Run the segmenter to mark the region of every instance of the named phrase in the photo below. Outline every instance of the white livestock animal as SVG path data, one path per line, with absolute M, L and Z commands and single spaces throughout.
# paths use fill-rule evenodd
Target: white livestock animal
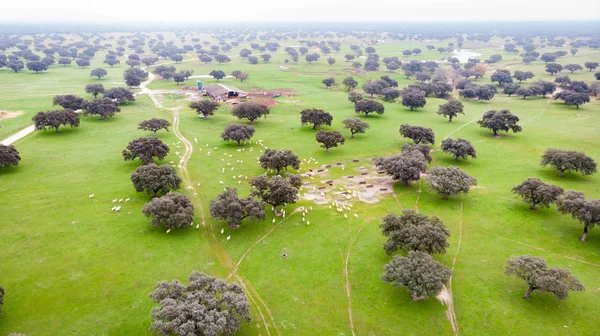
M 171 229 L 169 229 L 165 232 L 168 234 L 170 233 Z
M 225 239 L 228 241 L 231 239 L 231 236 L 229 236 Z
M 219 182 L 222 186 L 224 184 L 223 181 L 219 181 Z
M 129 202 L 130 200 L 130 198 L 126 198 L 125 202 Z
M 92 194 L 90 195 L 89 196 L 90 199 L 94 198 L 95 194 Z
M 344 218 L 348 218 L 347 215 L 348 214 L 344 214 Z
M 199 229 L 199 225 L 201 224 L 197 224 L 196 227 L 196 229 Z
M 354 214 L 354 217 L 357 218 L 358 218 L 358 216 L 355 212 Z
M 117 203 L 118 199 L 114 199 L 113 198 L 112 203 Z
M 121 203 L 123 202 L 123 198 L 121 198 L 121 200 L 120 198 L 118 202 Z
M 224 234 L 224 229 L 222 228 L 220 232 L 222 233 L 220 234 Z

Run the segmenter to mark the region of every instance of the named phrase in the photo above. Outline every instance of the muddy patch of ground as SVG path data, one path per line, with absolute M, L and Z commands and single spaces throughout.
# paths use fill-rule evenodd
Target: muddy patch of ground
M 21 111 L 6 111 L 0 110 L 0 120 L 15 118 L 23 114 L 23 112 Z

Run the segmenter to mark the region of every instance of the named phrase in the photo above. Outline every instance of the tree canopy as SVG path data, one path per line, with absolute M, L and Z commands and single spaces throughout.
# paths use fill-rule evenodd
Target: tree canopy
M 170 229 L 190 227 L 193 222 L 194 212 L 194 206 L 187 196 L 176 192 L 170 192 L 161 197 L 153 198 L 151 202 L 145 204 L 142 210 L 143 214 L 147 217 L 152 217 L 152 224 L 154 227 L 165 226 L 169 233 Z
M 20 162 L 21 158 L 19 153 L 15 147 L 11 145 L 5 146 L 7 145 L 0 144 L 0 167 L 18 166 L 19 162 Z
M 586 200 L 583 192 L 568 191 L 557 198 L 556 203 L 558 212 L 570 215 L 584 226 L 584 231 L 580 238 L 581 242 L 585 242 L 587 237 L 588 231 L 600 223 L 600 199 Z
M 456 161 L 461 158 L 466 160 L 470 155 L 472 158 L 476 158 L 476 151 L 470 141 L 465 139 L 459 138 L 457 139 L 447 138 L 442 141 L 441 146 L 442 151 L 450 154 L 454 155 Z
M 229 284 L 222 280 L 194 271 L 189 278 L 189 283 L 186 287 L 177 280 L 169 282 L 163 281 L 158 283 L 153 292 L 148 295 L 160 306 L 152 308 L 152 329 L 163 335 L 233 335 L 238 332 L 243 322 L 249 323 L 252 321 L 250 307 L 242 287 L 234 282 Z
M 512 130 L 514 133 L 522 131 L 521 126 L 517 125 L 519 118 L 513 114 L 508 110 L 491 110 L 484 113 L 482 119 L 477 122 L 481 127 L 491 129 L 496 137 L 498 131 L 507 131 Z
M 463 103 L 458 100 L 454 99 L 452 99 L 446 103 L 439 106 L 439 108 L 437 114 L 441 115 L 448 118 L 448 120 L 450 123 L 455 116 L 456 118 L 458 114 L 464 114 L 463 110 L 465 108 L 464 107 Z
M 151 119 L 142 121 L 137 125 L 139 125 L 138 129 L 146 131 L 152 131 L 154 135 L 154 137 L 157 137 L 157 131 L 163 129 L 168 132 L 170 130 L 168 129 L 171 125 L 172 124 L 170 122 L 164 119 L 154 118 Z
M 381 170 L 392 176 L 394 179 L 401 180 L 407 188 L 409 185 L 409 181 L 416 181 L 420 180 L 420 174 L 426 170 L 427 164 L 424 155 L 418 151 L 408 151 L 388 157 L 385 156 L 374 159 L 374 164 Z
M 115 100 L 121 104 L 122 103 L 130 102 L 135 101 L 135 99 L 132 92 L 127 89 L 128 88 L 120 87 L 116 87 L 105 91 L 103 95 L 105 98 L 109 98 Z
M 402 124 L 399 131 L 403 137 L 412 139 L 415 144 L 423 143 L 428 144 L 426 143 L 435 144 L 435 136 L 433 131 L 431 128 L 427 128 L 420 126 L 413 126 L 406 124 Z
M 82 106 L 84 116 L 91 115 L 99 115 L 103 121 L 107 117 L 113 117 L 116 113 L 121 111 L 119 103 L 111 99 L 107 98 L 102 98 L 90 101 L 86 101 Z
M 105 90 L 102 84 L 87 84 L 85 87 L 85 92 L 91 94 L 95 97 L 93 98 L 97 98 L 98 94 L 105 92 Z
M 338 147 L 339 143 L 340 144 L 344 145 L 345 139 L 338 131 L 329 131 L 319 130 L 316 135 L 316 141 L 321 143 L 321 147 L 325 148 L 327 154 L 329 149 L 329 148 Z
M 39 112 L 32 118 L 36 130 L 54 129 L 56 133 L 58 133 L 59 127 L 68 125 L 72 128 L 79 127 L 80 124 L 79 115 L 71 110 L 63 109 L 65 110 L 55 110 L 44 112 Z
M 351 138 L 354 138 L 354 135 L 358 133 L 365 133 L 366 129 L 367 129 L 371 126 L 366 122 L 365 122 L 358 118 L 347 118 L 341 122 L 345 125 L 344 128 L 350 130 L 351 134 Z
M 230 229 L 237 229 L 241 224 L 243 219 L 248 218 L 255 220 L 265 220 L 265 208 L 264 203 L 253 198 L 249 197 L 239 199 L 236 188 L 227 187 L 225 190 L 214 199 L 210 201 L 210 206 L 209 206 L 211 217 L 217 220 L 226 220 Z
M 447 240 L 451 233 L 437 216 L 428 217 L 411 209 L 404 209 L 401 216 L 391 213 L 384 217 L 380 227 L 384 236 L 389 239 L 384 244 L 384 249 L 387 254 L 391 255 L 395 253 L 400 249 L 407 251 L 422 251 L 430 254 L 435 253 L 445 253 L 446 249 L 449 245 Z
M 218 109 L 219 105 L 219 103 L 215 101 L 209 100 L 195 100 L 197 101 L 192 101 L 189 105 L 189 107 L 195 110 L 198 114 L 203 116 L 205 119 L 210 115 L 214 115 L 214 112 Z
M 536 178 L 528 178 L 518 185 L 512 188 L 512 192 L 523 199 L 527 203 L 531 204 L 530 210 L 536 210 L 538 205 L 547 208 L 556 201 L 559 196 L 563 194 L 564 190 L 563 188 L 553 185 L 547 184 Z
M 265 169 L 273 169 L 277 171 L 277 174 L 280 174 L 282 169 L 287 169 L 287 167 L 291 167 L 297 170 L 300 168 L 300 161 L 298 157 L 290 150 L 284 150 L 266 149 L 263 154 L 259 158 L 259 162 L 261 167 Z
M 294 204 L 299 198 L 298 190 L 302 184 L 302 179 L 297 175 L 287 174 L 286 178 L 279 175 L 275 175 L 269 178 L 265 173 L 252 179 L 250 185 L 252 186 L 251 195 L 260 199 L 264 202 L 272 206 L 274 214 L 277 215 L 277 207 L 286 204 Z
M 397 255 L 389 263 L 384 266 L 384 273 L 382 276 L 382 280 L 394 286 L 402 287 L 406 287 L 411 294 L 411 298 L 415 301 L 437 295 L 442 289 L 444 285 L 449 279 L 451 275 L 451 271 L 445 266 L 432 258 L 429 254 L 419 251 L 410 251 L 407 257 Z
M 549 166 L 559 171 L 559 176 L 563 177 L 565 172 L 578 172 L 584 175 L 590 175 L 596 173 L 597 169 L 597 165 L 592 158 L 581 152 L 567 150 L 548 148 L 542 156 L 541 167 Z
M 300 112 L 301 116 L 301 121 L 302 125 L 311 124 L 313 125 L 313 130 L 323 125 L 331 126 L 333 120 L 333 116 L 331 114 L 324 111 L 320 109 L 310 108 L 309 109 L 305 109 Z
M 548 269 L 546 264 L 546 260 L 542 258 L 529 255 L 523 255 L 507 261 L 507 266 L 505 270 L 506 275 L 513 275 L 525 281 L 529 286 L 527 291 L 523 297 L 525 299 L 531 299 L 531 293 L 535 290 L 551 294 L 562 300 L 568 298 L 569 290 L 584 291 L 584 287 L 575 276 L 571 274 L 569 270 L 556 267 Z
M 383 114 L 385 109 L 383 104 L 377 101 L 370 99 L 361 99 L 356 101 L 355 102 L 355 113 L 364 113 L 366 117 L 367 116 L 371 113 Z
M 250 140 L 254 134 L 255 130 L 253 126 L 249 125 L 237 124 L 232 124 L 226 126 L 224 130 L 221 134 L 221 138 L 225 141 L 235 141 L 239 145 L 241 145 L 241 141 Z
M 90 76 L 94 77 L 98 77 L 98 79 L 100 79 L 108 74 L 106 70 L 101 68 L 97 68 L 95 69 L 94 69 L 90 72 Z
M 161 160 L 169 154 L 169 146 L 157 138 L 137 138 L 131 141 L 130 141 L 125 150 L 121 151 L 125 160 L 134 160 L 138 157 L 145 166 L 146 165 L 154 162 L 155 157 Z
M 249 101 L 244 103 L 235 105 L 232 110 L 232 114 L 239 119 L 248 119 L 253 126 L 254 121 L 260 117 L 268 115 L 270 111 L 269 107 L 265 104 L 253 101 Z
M 58 105 L 66 109 L 75 111 L 81 109 L 85 101 L 83 98 L 76 96 L 72 94 L 69 94 L 65 95 L 58 95 L 53 97 L 53 105 Z
M 420 90 L 406 90 L 402 95 L 402 105 L 410 108 L 411 111 L 416 108 L 420 108 L 426 106 L 426 101 L 425 94 Z
M 443 196 L 443 199 L 446 200 L 450 197 L 457 196 L 461 193 L 467 195 L 471 186 L 477 186 L 477 180 L 460 169 L 460 168 L 452 166 L 446 167 L 435 166 L 429 170 L 426 180 L 429 186 Z
M 166 194 L 175 190 L 180 189 L 182 181 L 177 174 L 176 169 L 168 165 L 162 165 L 158 166 L 152 162 L 151 164 L 140 166 L 131 174 L 131 180 L 137 192 L 144 192 L 155 197 Z

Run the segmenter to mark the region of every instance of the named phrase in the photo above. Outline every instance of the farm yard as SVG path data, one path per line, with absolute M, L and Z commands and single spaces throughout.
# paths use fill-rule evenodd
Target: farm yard
M 584 80 L 592 91 L 598 69 L 548 74 L 545 62 L 537 57 L 527 65 L 520 54 L 502 50 L 518 38 L 494 36 L 486 40 L 392 38 L 392 34 L 363 32 L 336 37 L 332 34 L 247 41 L 216 33 L 194 32 L 62 34 L 64 44 L 90 43 L 97 38 L 100 46 L 87 66 L 51 64 L 44 72 L 0 68 L 0 142 L 31 125 L 38 112 L 60 109 L 53 101 L 54 96 L 72 94 L 92 102 L 96 98 L 85 90 L 87 84 L 102 84 L 105 90 L 121 87 L 135 94 L 135 100 L 116 104 L 120 110 L 105 117 L 96 115 L 84 104 L 76 126 L 38 130 L 11 144 L 20 152 L 18 166 L 0 167 L 0 284 L 5 291 L 0 320 L 0 334 L 21 333 L 28 335 L 152 335 L 152 308 L 160 306 L 149 295 L 161 280 L 187 282 L 193 270 L 240 285 L 249 305 L 251 322 L 240 322 L 239 335 L 532 335 L 596 335 L 600 298 L 600 233 L 591 223 L 586 242 L 579 241 L 585 227 L 570 215 L 558 212 L 555 196 L 549 207 L 532 207 L 511 190 L 529 178 L 584 194 L 587 201 L 600 199 L 600 174 L 565 171 L 539 165 L 548 148 L 579 151 L 600 162 L 600 102 L 595 95 L 577 107 L 553 96 L 572 88 L 559 85 L 547 94 L 504 94 L 507 81 L 498 86 L 498 70 L 531 71 L 535 77 L 522 81 L 521 88 L 535 89 L 538 80 L 554 83 L 557 77 L 568 75 L 571 83 Z M 389 213 L 400 216 L 408 210 L 441 220 L 449 233 L 444 253 L 429 253 L 451 273 L 440 293 L 422 296 L 382 280 L 384 265 L 409 255 L 409 249 L 397 248 L 389 253 L 384 249 L 387 239 L 380 226 Z M 182 227 L 153 226 L 145 205 L 162 199 L 134 189 L 131 176 L 144 163 L 123 153 L 134 138 L 154 139 L 151 131 L 138 129 L 139 122 L 153 118 L 165 119 L 171 124 L 155 136 L 170 148 L 163 158 L 149 159 L 160 166 L 173 167 L 182 182 L 175 191 L 186 196 L 193 207 L 192 223 Z M 239 223 L 216 216 L 215 201 L 227 188 L 236 188 L 240 200 L 251 194 L 259 202 L 257 176 L 279 176 L 275 169 L 261 168 L 261 157 L 271 150 L 291 150 L 300 164 L 283 164 L 281 183 L 294 184 L 289 175 L 302 177 L 291 202 L 264 205 Z M 536 290 L 524 301 L 529 285 L 519 277 L 505 275 L 507 260 L 528 254 L 546 259 L 548 266 L 567 269 L 586 289 L 571 291 L 567 300 Z M 420 142 L 400 134 L 401 125 L 429 127 L 435 136 L 426 154 L 415 154 L 426 167 L 404 183 L 381 158 L 416 152 L 402 147 Z M 443 95 L 428 94 L 424 106 L 408 102 L 409 90 L 391 100 L 380 92 L 369 94 L 369 81 L 380 81 L 386 75 L 401 90 L 415 84 L 434 83 L 431 77 L 440 76 L 452 87 Z M 126 65 L 133 53 L 145 58 L 155 55 L 147 41 L 180 47 L 204 42 L 204 51 L 218 45 L 230 61 L 202 61 L 193 50 L 147 64 Z M 455 54 L 426 48 L 456 46 L 460 40 L 462 49 L 478 53 L 482 61 L 501 54 L 500 61 L 476 63 L 482 71 L 457 88 L 466 64 L 442 62 L 432 71 L 426 71 L 425 60 L 446 60 Z M 434 186 L 432 168 L 455 166 L 477 180 L 460 193 L 446 197 Z M 222 84 L 248 92 L 250 98 L 222 101 L 199 119 L 207 104 L 190 108 L 194 102 L 214 102 L 195 89 L 199 79 L 204 86 Z M 518 117 L 519 132 L 494 132 L 478 123 L 491 111 L 508 110 Z M 600 61 L 600 49 L 583 46 L 549 63 L 581 64 Z M 477 156 L 458 160 L 441 145 L 447 138 L 469 140 Z M 356 91 L 364 101 L 372 99 L 384 107 L 384 113 L 358 114 L 348 92 Z M 233 124 L 252 125 L 251 139 L 224 141 L 221 134 Z M 301 110 L 324 110 L 333 118 L 313 128 L 311 122 L 301 123 Z M 468 97 L 469 84 L 492 84 L 497 90 L 490 99 Z M 540 55 L 569 49 L 570 37 L 558 48 L 536 36 L 531 42 Z M 450 121 L 437 111 L 449 101 L 461 101 L 464 110 Z M 253 101 L 269 108 L 252 119 L 233 116 Z M 333 146 L 315 140 L 320 131 L 338 131 L 345 139 Z M 149 72 L 136 85 L 126 86 L 123 72 L 131 68 Z M 354 135 L 345 127 L 347 118 L 358 118 L 370 126 Z M 321 54 L 316 61 L 292 60 L 298 45 L 307 48 L 306 55 Z M 54 40 L 50 34 L 19 37 L 50 47 Z M 174 65 L 178 73 L 189 72 L 178 81 L 158 70 Z M 103 62 L 119 44 L 124 46 L 113 67 Z M 368 54 L 378 54 L 378 69 L 365 69 Z M 260 52 L 250 44 L 278 43 L 274 51 Z M 389 70 L 382 59 L 397 57 L 400 68 Z M 326 54 L 316 41 L 340 42 Z M 349 76 L 357 82 L 353 91 L 342 82 Z M 401 66 L 417 63 L 423 71 L 412 72 Z M 98 67 L 107 71 L 100 79 L 89 74 Z M 345 59 L 355 53 L 357 45 L 366 58 Z M 16 44 L 2 51 L 6 56 L 19 49 Z M 268 54 L 252 65 L 248 58 Z M 418 80 L 417 75 L 427 73 L 430 79 Z M 402 52 L 421 48 L 417 55 Z M 245 48 L 252 56 L 239 56 Z

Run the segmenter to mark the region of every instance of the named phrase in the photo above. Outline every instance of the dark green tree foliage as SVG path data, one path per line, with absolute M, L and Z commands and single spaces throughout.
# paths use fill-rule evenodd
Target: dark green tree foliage
M 370 113 L 372 113 L 383 114 L 385 109 L 383 104 L 377 101 L 370 99 L 361 99 L 355 103 L 355 113 L 364 113 L 366 117 Z
M 533 78 L 535 75 L 530 71 L 525 71 L 517 70 L 513 73 L 513 77 L 521 83 L 522 81 Z
M 568 64 L 564 66 L 564 69 L 568 70 L 572 75 L 575 71 L 579 70 L 581 70 L 584 68 L 581 65 L 577 64 Z
M 458 100 L 453 99 L 442 105 L 440 105 L 437 114 L 447 117 L 449 122 L 453 122 L 451 120 L 459 114 L 464 114 L 463 110 L 465 108 L 464 107 L 463 103 Z
M 235 141 L 240 146 L 242 141 L 250 140 L 254 134 L 255 130 L 253 126 L 249 125 L 237 124 L 233 124 L 226 126 L 224 130 L 221 134 L 221 138 L 225 141 Z
M 596 173 L 597 169 L 597 165 L 593 159 L 582 152 L 567 150 L 548 148 L 542 156 L 541 167 L 549 166 L 559 171 L 559 176 L 563 177 L 565 172 L 578 172 L 584 175 L 590 175 Z
M 468 156 L 471 156 L 472 158 L 476 158 L 476 151 L 470 141 L 465 139 L 459 138 L 457 139 L 447 138 L 442 141 L 441 146 L 442 151 L 450 154 L 454 155 L 456 162 L 461 158 L 467 160 Z
M 587 68 L 590 72 L 595 69 L 599 66 L 599 62 L 585 62 L 584 64 L 585 68 Z
M 153 119 L 145 120 L 143 121 L 138 124 L 139 125 L 138 129 L 146 131 L 150 131 L 154 133 L 154 137 L 157 137 L 157 131 L 163 129 L 168 132 L 171 125 L 171 123 L 164 119 L 152 118 Z
M 496 137 L 498 131 L 507 131 L 512 130 L 514 133 L 522 131 L 521 126 L 517 125 L 519 118 L 513 114 L 508 110 L 491 110 L 484 113 L 482 120 L 477 122 L 481 127 L 491 129 Z
M 328 88 L 335 84 L 336 82 L 334 77 L 330 77 L 328 78 L 324 79 L 323 78 L 322 83 Z
M 227 187 L 224 192 L 218 195 L 215 199 L 211 200 L 209 208 L 210 210 L 211 218 L 218 220 L 226 220 L 230 229 L 237 229 L 241 224 L 243 219 L 248 218 L 255 220 L 265 220 L 265 208 L 264 203 L 250 197 L 243 198 L 239 198 L 237 192 L 236 188 Z
M 583 192 L 568 191 L 556 199 L 556 203 L 558 212 L 571 215 L 572 218 L 580 222 L 584 227 L 584 231 L 580 238 L 581 242 L 585 242 L 587 237 L 588 231 L 600 223 L 600 199 L 586 200 Z
M 524 87 L 523 88 L 519 88 L 515 93 L 516 94 L 519 96 L 522 96 L 523 98 L 524 99 L 529 96 L 536 96 L 534 95 L 538 92 L 530 88 Z
M 508 95 L 509 97 L 513 94 L 517 93 L 520 88 L 520 86 L 519 84 L 515 84 L 509 83 L 504 85 L 503 93 Z
M 250 101 L 242 104 L 235 105 L 232 110 L 232 114 L 239 119 L 249 119 L 251 126 L 255 120 L 270 113 L 270 110 L 268 106 L 258 102 Z
M 38 73 L 42 71 L 44 71 L 48 69 L 48 65 L 44 62 L 40 61 L 30 61 L 32 62 L 27 62 L 26 67 L 27 65 L 27 69 L 35 72 Z
M 12 61 L 7 64 L 7 68 L 9 68 L 15 72 L 16 73 L 23 69 L 24 68 L 24 64 L 22 61 L 18 61 Z
M 435 216 L 429 217 L 423 214 L 417 213 L 413 209 L 403 210 L 401 217 L 391 213 L 384 217 L 380 227 L 384 236 L 388 238 L 387 242 L 383 244 L 385 252 L 389 255 L 396 253 L 400 249 L 406 251 L 419 251 L 429 253 L 445 253 L 446 249 L 449 245 L 447 240 L 450 235 L 450 232 L 439 218 Z
M 319 109 L 309 108 L 311 109 L 305 109 L 300 112 L 301 116 L 301 121 L 302 125 L 312 124 L 314 126 L 311 128 L 316 129 L 323 125 L 331 126 L 333 120 L 333 116 L 331 114 Z
M 208 74 L 218 81 L 221 79 L 226 77 L 226 75 L 224 71 L 220 70 L 213 70 Z
M 545 53 L 541 55 L 540 59 L 546 63 L 547 65 L 549 62 L 553 62 L 558 58 L 556 54 L 554 53 Z
M 506 275 L 513 275 L 525 281 L 529 286 L 523 298 L 528 300 L 531 299 L 531 293 L 535 290 L 551 294 L 562 300 L 568 298 L 569 290 L 584 291 L 584 287 L 575 276 L 571 274 L 569 270 L 557 267 L 548 269 L 546 264 L 546 260 L 542 258 L 529 255 L 523 255 L 507 261 L 507 266 L 505 270 Z
M 555 78 L 554 82 L 560 86 L 561 87 L 563 87 L 568 86 L 571 81 L 568 75 L 564 75 L 566 76 L 559 76 Z
M 353 77 L 348 77 L 343 80 L 342 84 L 346 86 L 348 91 L 357 87 L 358 83 Z
M 64 66 L 70 65 L 72 62 L 72 60 L 68 58 L 61 58 L 58 60 L 58 64 L 60 64 Z M 113 60 L 116 61 L 118 62 L 118 60 Z
M 411 294 L 411 298 L 416 301 L 437 295 L 442 289 L 444 285 L 449 279 L 451 275 L 451 271 L 447 267 L 435 260 L 428 253 L 417 251 L 410 251 L 407 257 L 397 255 L 389 263 L 384 266 L 384 273 L 382 276 L 382 280 L 394 286 L 402 287 L 406 287 Z
M 435 137 L 434 133 L 432 129 L 419 126 L 413 126 L 406 124 L 402 124 L 399 131 L 403 137 L 412 139 L 415 144 L 423 143 L 428 144 L 426 143 L 435 144 Z
M 70 94 L 66 94 L 68 95 L 58 95 L 53 97 L 53 105 L 58 105 L 64 108 L 64 109 L 73 110 L 73 111 L 81 109 L 85 101 L 83 98 Z
M 374 163 L 378 168 L 397 180 L 401 180 L 406 187 L 409 187 L 409 181 L 419 181 L 420 179 L 421 172 L 425 171 L 427 167 L 426 159 L 422 153 L 418 151 L 408 151 L 388 157 L 383 156 L 375 159 Z
M 381 94 L 384 88 L 379 81 L 370 81 L 363 84 L 362 88 L 365 93 L 371 95 L 369 96 L 373 97 L 373 95 L 377 95 Z
M 79 127 L 80 124 L 79 115 L 71 110 L 65 110 L 55 110 L 44 112 L 39 112 L 32 118 L 36 130 L 54 129 L 57 134 L 60 126 L 65 126 L 69 125 L 71 128 L 75 127 Z
M 152 224 L 154 227 L 165 226 L 167 229 L 167 234 L 171 229 L 178 228 L 183 228 L 191 226 L 193 222 L 194 212 L 194 208 L 192 203 L 187 196 L 176 192 L 170 192 L 165 195 L 157 198 L 153 198 L 151 202 L 145 204 L 142 210 L 145 216 L 152 217 Z
M 0 318 L 2 315 L 2 309 L 1 311 L 4 301 L 5 290 L 1 285 L 0 287 Z M 1 144 L 0 146 L 2 146 Z
M 243 322 L 249 323 L 252 321 L 250 306 L 247 300 L 242 287 L 235 283 L 229 284 L 222 280 L 194 271 L 189 278 L 189 284 L 185 286 L 176 280 L 170 282 L 162 281 L 158 283 L 153 292 L 148 295 L 161 306 L 152 308 L 152 329 L 161 335 L 184 335 L 188 336 L 199 335 L 233 335 L 238 332 Z
M 562 65 L 555 63 L 547 63 L 546 66 L 545 71 L 552 75 L 553 75 L 562 71 L 563 68 Z
M 556 202 L 557 198 L 565 191 L 558 186 L 547 184 L 536 178 L 528 178 L 516 187 L 512 188 L 512 192 L 523 199 L 527 203 L 531 204 L 530 210 L 536 210 L 538 205 L 547 208 L 549 208 L 552 203 Z
M 365 133 L 366 129 L 367 129 L 371 126 L 366 122 L 365 122 L 358 118 L 348 118 L 344 120 L 341 122 L 345 125 L 344 128 L 350 130 L 351 134 L 351 138 L 354 138 L 354 135 L 358 133 Z
M 117 59 L 106 59 L 105 58 L 104 63 L 110 65 L 108 66 L 114 67 L 114 65 L 119 64 L 120 64 L 120 61 Z M 59 63 L 65 65 L 67 65 L 63 63 L 60 63 L 60 59 L 59 62 Z M 71 62 L 67 63 L 70 64 L 71 64 Z
M 152 162 L 151 164 L 140 166 L 131 174 L 131 180 L 137 192 L 144 192 L 154 197 L 161 195 L 163 195 L 175 190 L 180 189 L 182 181 L 178 176 L 175 168 L 168 165 L 162 165 L 158 166 Z
M 87 84 L 85 87 L 85 92 L 91 94 L 95 97 L 93 98 L 97 98 L 98 94 L 103 93 L 105 90 L 102 84 Z
M 90 60 L 86 59 L 78 59 L 75 61 L 77 65 L 83 68 L 87 67 L 85 66 L 90 66 Z
M 350 91 L 348 95 L 348 100 L 354 104 L 355 104 L 359 101 L 364 99 L 362 95 L 358 92 L 354 91 Z
M 98 77 L 98 79 L 100 79 L 108 74 L 106 70 L 101 68 L 96 68 L 98 69 L 94 69 L 90 72 L 90 76 L 94 77 Z
M 126 88 L 120 87 L 116 87 L 105 91 L 103 95 L 105 98 L 109 98 L 117 101 L 119 104 L 129 102 L 135 101 L 135 99 L 133 93 Z
M 316 135 L 316 141 L 321 143 L 321 147 L 325 148 L 327 154 L 330 147 L 331 148 L 338 147 L 339 144 L 343 145 L 346 139 L 337 131 L 329 131 L 319 130 Z
M 332 66 L 334 63 L 335 65 L 336 60 L 334 58 L 330 57 L 327 59 L 329 65 Z
M 446 167 L 435 166 L 429 170 L 426 180 L 429 186 L 443 196 L 443 199 L 446 200 L 450 197 L 458 196 L 462 193 L 466 195 L 469 191 L 471 186 L 477 186 L 477 180 L 460 169 L 460 168 L 452 166 Z
M 491 76 L 491 81 L 494 82 L 498 82 L 499 86 L 503 86 L 506 83 L 512 83 L 513 81 L 511 74 L 509 70 L 501 69 L 497 69 Z
M 425 94 L 420 90 L 408 90 L 402 94 L 402 105 L 410 108 L 411 111 L 417 108 L 421 108 L 426 105 L 426 101 Z
M 116 113 L 121 111 L 119 103 L 111 99 L 107 98 L 103 98 L 90 101 L 86 101 L 82 107 L 84 116 L 91 115 L 99 115 L 103 121 L 107 117 L 113 117 Z
M 7 146 L 0 143 L 0 167 L 18 166 L 21 159 L 19 152 L 17 151 L 15 147 L 11 145 Z
M 383 98 L 385 101 L 392 102 L 396 99 L 400 97 L 401 93 L 400 94 L 400 90 L 390 87 L 386 87 L 388 88 L 384 88 L 381 93 L 383 96 Z
M 585 93 L 580 93 L 578 92 L 565 90 L 558 93 L 554 95 L 554 100 L 559 99 L 565 102 L 566 105 L 575 105 L 578 110 L 579 106 L 584 104 L 590 102 L 589 94 Z
M 433 159 L 431 155 L 431 149 L 429 145 L 423 143 L 419 144 L 413 144 L 407 143 L 402 146 L 402 152 L 407 153 L 411 151 L 417 151 L 421 153 L 424 157 L 427 162 L 427 163 L 431 163 Z
M 252 186 L 251 195 L 260 199 L 264 202 L 272 206 L 274 214 L 278 216 L 277 207 L 286 204 L 294 204 L 299 198 L 298 191 L 302 184 L 302 180 L 300 176 L 292 174 L 287 174 L 286 178 L 276 174 L 269 178 L 265 173 L 251 180 L 250 185 Z
M 210 115 L 214 115 L 214 112 L 218 109 L 219 105 L 219 103 L 215 101 L 209 100 L 199 100 L 195 101 L 192 101 L 189 105 L 189 107 L 195 110 L 198 114 L 203 116 L 205 119 Z
M 133 140 L 127 145 L 126 149 L 121 152 L 125 160 L 134 160 L 138 157 L 145 166 L 146 165 L 154 162 L 155 157 L 161 160 L 169 154 L 169 146 L 156 138 L 138 138 Z
M 263 154 L 259 158 L 259 162 L 261 167 L 265 169 L 273 169 L 277 171 L 277 174 L 280 174 L 282 169 L 287 169 L 287 167 L 291 167 L 297 170 L 300 168 L 300 161 L 298 157 L 290 150 L 282 150 L 266 149 Z

